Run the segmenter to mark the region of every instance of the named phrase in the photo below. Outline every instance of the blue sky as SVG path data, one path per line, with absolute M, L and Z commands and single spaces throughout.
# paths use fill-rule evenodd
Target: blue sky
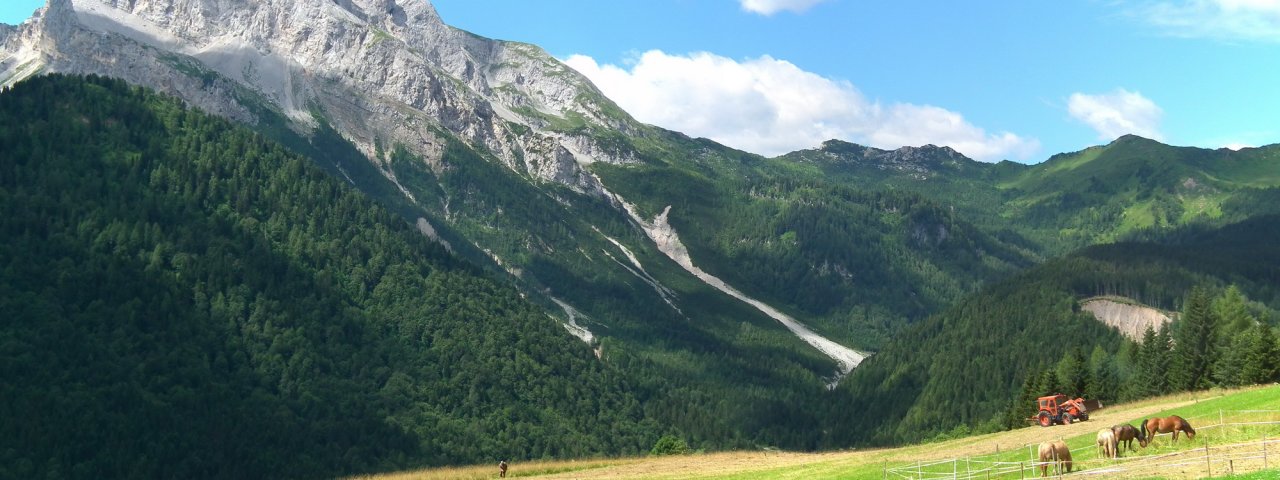
M 1053 154 L 1107 142 L 1124 133 L 1135 133 L 1175 144 L 1207 147 L 1256 146 L 1280 141 L 1280 0 L 1111 0 L 970 2 L 903 0 L 435 0 L 434 5 L 447 23 L 487 37 L 535 43 L 588 75 L 604 92 L 641 120 L 767 155 L 816 146 L 829 137 L 887 148 L 928 143 L 947 144 L 977 159 L 1039 162 Z M 13 24 L 28 16 L 41 1 L 5 0 L 0 8 L 0 21 Z

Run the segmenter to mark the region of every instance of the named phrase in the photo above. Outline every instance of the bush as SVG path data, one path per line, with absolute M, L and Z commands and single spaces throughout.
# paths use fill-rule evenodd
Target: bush
M 650 453 L 655 456 L 666 455 L 681 455 L 689 453 L 689 447 L 683 439 L 673 435 L 664 435 L 655 443 Z

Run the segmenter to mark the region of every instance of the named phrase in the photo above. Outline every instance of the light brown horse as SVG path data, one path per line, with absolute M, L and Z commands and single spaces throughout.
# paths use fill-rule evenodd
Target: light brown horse
M 1119 445 L 1127 446 L 1130 451 L 1134 450 L 1133 443 L 1133 439 L 1138 439 L 1140 444 L 1145 445 L 1146 436 L 1135 427 L 1127 423 L 1113 426 L 1112 429 L 1115 434 L 1117 445 L 1117 455 L 1120 450 Z
M 1100 457 L 1114 459 L 1117 455 L 1117 441 L 1113 429 L 1102 429 L 1097 433 L 1096 440 L 1096 445 L 1100 448 Z
M 1049 442 L 1044 442 L 1039 445 L 1038 457 L 1039 456 L 1041 476 L 1043 477 L 1048 475 L 1048 468 L 1052 463 L 1056 474 L 1066 473 L 1070 473 L 1072 469 L 1072 458 L 1069 450 L 1066 444 L 1060 440 L 1056 440 Z
M 1174 442 L 1177 441 L 1179 431 L 1186 432 L 1188 439 L 1194 439 L 1196 432 L 1186 420 L 1179 416 L 1174 415 L 1163 418 L 1153 418 L 1145 420 L 1141 425 L 1141 434 L 1139 438 L 1140 445 L 1145 448 L 1150 443 L 1154 441 L 1154 438 L 1157 433 L 1168 433 L 1172 432 Z

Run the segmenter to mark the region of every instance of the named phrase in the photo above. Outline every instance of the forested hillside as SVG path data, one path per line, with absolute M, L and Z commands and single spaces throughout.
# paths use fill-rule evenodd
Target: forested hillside
M 860 348 L 876 349 L 898 329 L 938 311 L 986 282 L 1034 264 L 1037 255 L 1020 245 L 996 237 L 979 228 L 941 202 L 916 193 L 875 188 L 826 176 L 821 169 L 782 158 L 767 159 L 668 132 L 656 132 L 662 142 L 644 138 L 632 141 L 646 164 L 623 166 L 596 165 L 592 167 L 615 192 L 637 203 L 641 210 L 651 216 L 671 205 L 670 221 L 687 245 L 698 265 L 763 300 L 793 312 L 821 332 Z
M 452 257 L 404 221 L 302 158 L 248 131 L 116 80 L 47 76 L 24 82 L 0 95 L 0 357 L 0 478 L 203 477 L 230 478 L 298 478 L 419 465 L 549 456 L 566 457 L 646 451 L 661 431 L 645 414 L 626 378 L 512 289 Z
M 855 399 L 853 412 L 837 420 L 856 432 L 874 432 L 865 438 L 847 437 L 851 442 L 892 443 L 930 438 L 955 428 L 991 430 L 1021 425 L 1030 398 L 1059 391 L 1112 401 L 1217 385 L 1232 386 L 1276 379 L 1275 363 L 1245 368 L 1276 348 L 1273 329 L 1280 304 L 1280 247 L 1273 241 L 1280 232 L 1280 216 L 1268 215 L 1220 228 L 1187 235 L 1165 243 L 1124 243 L 1091 247 L 1045 263 L 983 290 L 899 336 L 855 372 L 845 384 Z M 1078 299 L 1118 293 L 1161 308 L 1184 311 L 1168 332 L 1151 332 L 1142 347 L 1126 340 L 1078 308 Z M 1195 355 L 1180 346 L 1201 345 Z M 1179 338 L 1176 349 L 1168 338 Z

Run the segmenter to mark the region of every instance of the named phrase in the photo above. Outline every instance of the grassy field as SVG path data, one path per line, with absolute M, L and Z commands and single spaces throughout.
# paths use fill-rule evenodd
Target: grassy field
M 1062 439 L 1069 445 L 1074 458 L 1074 476 L 1086 478 L 1203 478 L 1208 476 L 1244 479 L 1280 479 L 1280 384 L 1228 391 L 1216 390 L 1174 395 L 1130 404 L 1111 406 L 1092 413 L 1090 421 L 1063 426 L 1026 428 L 935 443 L 884 449 L 807 453 L 768 451 L 739 451 L 668 457 L 652 457 L 540 462 L 512 462 L 508 478 L 709 479 L 808 479 L 957 478 L 1030 478 L 1039 474 L 1032 466 L 1036 445 L 1045 440 Z M 1122 452 L 1120 459 L 1101 459 L 1093 442 L 1097 431 L 1125 421 L 1136 426 L 1141 419 L 1175 414 L 1185 417 L 1199 433 L 1192 441 L 1182 437 L 1175 443 L 1168 435 L 1159 436 L 1146 448 Z M 485 479 L 497 477 L 496 465 L 434 469 L 366 477 L 361 480 Z

